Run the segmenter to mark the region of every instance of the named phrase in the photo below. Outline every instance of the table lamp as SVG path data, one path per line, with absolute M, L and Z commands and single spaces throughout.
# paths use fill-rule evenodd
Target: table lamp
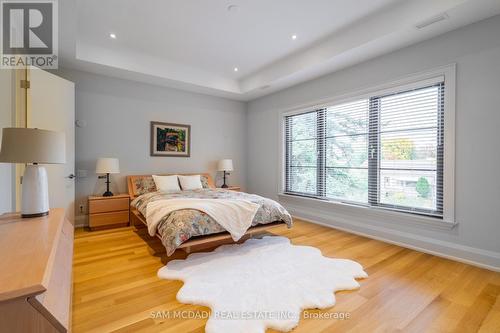
M 112 174 L 116 174 L 120 172 L 119 167 L 119 160 L 116 158 L 100 158 L 97 160 L 96 169 L 96 173 L 99 174 L 106 174 L 106 179 L 107 189 L 105 193 L 101 196 L 107 197 L 108 196 L 113 196 L 113 194 L 110 190 L 109 186 L 110 184 L 110 180 L 109 175 Z
M 2 132 L 2 139 L 0 155 L 0 162 L 13 163 L 32 163 L 26 166 L 23 177 L 22 185 L 21 217 L 26 218 L 44 216 L 49 214 L 49 204 L 48 181 L 46 169 L 38 164 L 65 164 L 66 153 L 65 146 L 65 134 L 61 132 L 29 128 L 4 128 Z
M 231 159 L 223 159 L 218 162 L 218 171 L 223 171 L 223 180 L 224 178 L 223 185 L 220 187 L 224 188 L 228 188 L 228 186 L 226 183 L 226 174 L 229 174 L 229 171 L 233 171 L 233 163 Z

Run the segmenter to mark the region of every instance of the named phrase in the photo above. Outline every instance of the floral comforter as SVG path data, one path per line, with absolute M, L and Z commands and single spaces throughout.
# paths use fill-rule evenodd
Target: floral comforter
M 234 199 L 240 199 L 247 200 L 260 205 L 251 226 L 281 221 L 291 227 L 292 223 L 292 219 L 289 213 L 280 204 L 273 200 L 256 195 L 221 189 L 209 189 L 204 189 L 171 193 L 153 192 L 142 194 L 132 201 L 131 205 L 137 209 L 145 217 L 148 203 L 158 200 L 180 198 Z M 163 217 L 158 225 L 157 230 L 166 249 L 168 257 L 184 242 L 192 237 L 213 234 L 223 232 L 226 230 L 209 216 L 201 211 L 188 209 L 173 212 Z

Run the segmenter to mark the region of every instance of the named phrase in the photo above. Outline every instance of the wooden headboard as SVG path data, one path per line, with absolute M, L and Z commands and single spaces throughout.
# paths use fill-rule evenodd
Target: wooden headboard
M 130 175 L 128 176 L 127 177 L 127 181 L 128 193 L 132 199 L 138 196 L 137 189 L 135 185 L 139 179 L 152 179 L 152 175 Z M 208 187 L 211 188 L 215 188 L 215 184 L 212 177 L 209 173 L 188 173 L 186 174 L 175 173 L 171 174 L 157 174 L 162 176 L 175 175 L 199 175 L 203 176 L 207 179 Z

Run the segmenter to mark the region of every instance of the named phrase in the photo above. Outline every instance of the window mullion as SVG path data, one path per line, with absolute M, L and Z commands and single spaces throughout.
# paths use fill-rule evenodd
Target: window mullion
M 291 146 L 292 146 L 291 142 L 292 134 L 291 117 L 286 117 L 285 120 L 285 146 L 286 144 L 285 151 L 285 192 L 291 192 L 292 189 L 291 184 L 291 156 L 292 150 Z
M 440 83 L 438 86 L 438 109 L 437 116 L 438 130 L 437 139 L 436 174 L 436 211 L 441 214 L 443 214 L 443 201 L 444 193 L 443 189 L 444 167 L 444 96 L 445 90 L 444 83 Z
M 379 205 L 379 192 L 380 194 L 379 186 L 380 182 L 379 177 L 380 173 L 379 168 L 379 162 L 380 148 L 379 137 L 380 139 L 379 130 L 380 104 L 380 98 L 374 97 L 370 99 L 369 113 L 368 142 L 368 203 L 373 206 Z
M 321 109 L 317 111 L 317 197 L 326 197 L 326 113 L 326 109 Z

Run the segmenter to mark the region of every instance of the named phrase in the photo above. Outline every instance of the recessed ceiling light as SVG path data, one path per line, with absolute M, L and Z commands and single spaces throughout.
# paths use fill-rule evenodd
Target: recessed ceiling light
M 292 41 L 293 40 L 296 40 L 297 38 L 297 34 L 296 36 L 295 34 L 291 36 Z
M 234 72 L 238 72 L 239 68 L 238 70 L 238 67 L 235 67 L 234 70 Z
M 110 38 L 115 39 L 117 38 L 116 34 L 112 33 L 110 33 L 109 36 Z

